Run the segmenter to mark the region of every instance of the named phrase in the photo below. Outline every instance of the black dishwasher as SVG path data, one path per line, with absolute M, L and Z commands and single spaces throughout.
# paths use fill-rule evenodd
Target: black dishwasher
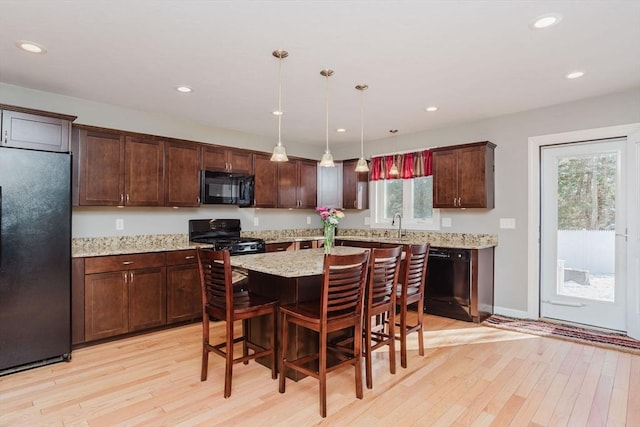
M 467 321 L 474 321 L 471 310 L 471 250 L 467 249 L 439 248 L 430 248 L 425 286 L 424 312 L 431 314 Z

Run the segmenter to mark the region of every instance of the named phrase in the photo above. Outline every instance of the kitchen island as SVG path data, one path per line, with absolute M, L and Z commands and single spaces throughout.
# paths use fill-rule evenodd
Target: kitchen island
M 249 275 L 249 289 L 253 292 L 277 299 L 281 305 L 305 301 L 319 300 L 320 295 L 324 258 L 324 248 L 277 252 L 245 255 L 231 258 L 232 267 L 248 269 Z M 287 351 L 288 358 L 293 359 L 318 351 L 318 337 L 316 333 L 304 328 L 292 327 L 289 333 L 291 337 Z M 268 345 L 271 337 L 274 332 L 268 319 L 264 318 L 251 319 L 248 332 L 250 339 L 260 345 Z M 366 249 L 355 247 L 334 247 L 331 254 L 345 255 L 359 253 Z M 300 373 L 288 371 L 287 376 L 296 381 L 302 378 Z M 269 366 L 269 358 L 257 359 L 259 363 Z M 276 341 L 279 347 L 279 338 L 276 330 Z

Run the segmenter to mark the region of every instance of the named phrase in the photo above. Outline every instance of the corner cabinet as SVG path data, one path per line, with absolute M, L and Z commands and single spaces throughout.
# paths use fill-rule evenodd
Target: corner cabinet
M 357 164 L 357 159 L 352 160 L 345 160 L 342 165 L 343 169 L 343 209 L 369 209 L 369 204 L 368 190 L 369 184 L 369 176 L 368 172 L 356 172 L 355 168 Z
M 496 145 L 487 141 L 432 149 L 433 189 L 433 208 L 495 208 L 494 189 L 495 185 L 494 152 Z

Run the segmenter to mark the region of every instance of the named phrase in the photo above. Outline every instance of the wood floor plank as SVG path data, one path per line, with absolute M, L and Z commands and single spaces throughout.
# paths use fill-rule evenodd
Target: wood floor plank
M 397 367 L 395 376 L 389 373 L 387 351 L 383 349 L 374 355 L 374 389 L 365 389 L 362 401 L 355 397 L 353 368 L 349 366 L 328 375 L 328 417 L 322 420 L 318 412 L 318 381 L 308 377 L 298 382 L 287 381 L 286 393 L 278 394 L 278 382 L 271 379 L 270 371 L 255 362 L 234 366 L 232 397 L 223 398 L 224 359 L 211 354 L 208 381 L 200 382 L 201 324 L 192 324 L 74 350 L 72 362 L 45 366 L 0 377 L 0 426 L 62 426 L 66 427 L 125 426 L 268 426 L 315 425 L 348 426 L 373 425 L 519 426 L 554 425 L 640 425 L 640 356 L 544 337 L 522 334 L 434 316 L 426 316 L 425 357 L 418 356 L 416 335 L 410 340 L 408 368 Z M 211 331 L 217 340 L 224 336 L 224 322 L 214 322 Z

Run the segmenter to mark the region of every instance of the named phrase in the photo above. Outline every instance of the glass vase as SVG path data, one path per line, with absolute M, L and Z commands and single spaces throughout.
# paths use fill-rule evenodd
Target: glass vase
M 331 250 L 334 245 L 335 233 L 335 225 L 325 224 L 324 227 L 324 253 L 326 254 L 330 254 Z

